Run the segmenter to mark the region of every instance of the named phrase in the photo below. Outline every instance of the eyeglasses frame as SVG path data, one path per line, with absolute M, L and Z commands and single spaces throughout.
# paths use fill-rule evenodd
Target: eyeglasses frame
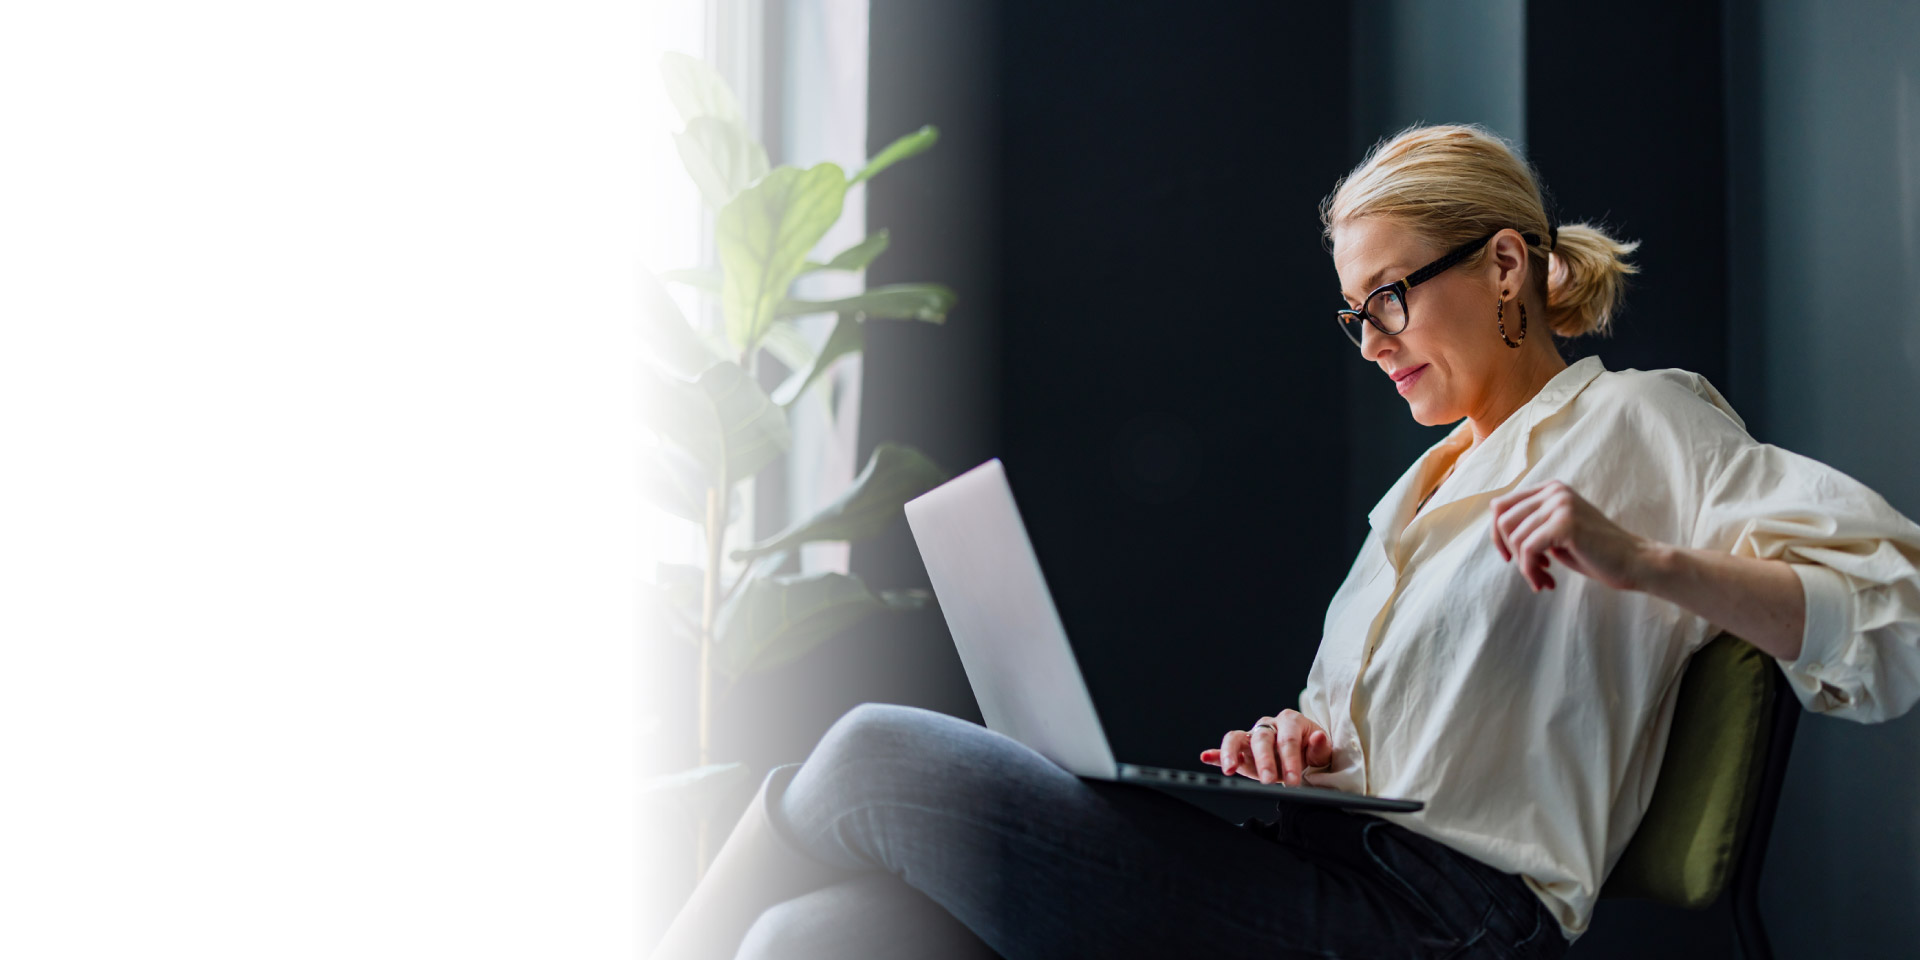
M 1410 289 L 1452 267 L 1499 234 L 1502 230 L 1496 230 L 1477 240 L 1465 244 L 1400 279 L 1381 284 L 1362 299 L 1362 309 L 1342 308 L 1337 311 L 1336 318 L 1344 334 L 1358 346 L 1363 344 L 1363 339 L 1356 339 L 1350 331 L 1349 318 L 1363 319 L 1384 335 L 1395 336 L 1404 331 L 1411 322 L 1410 305 L 1407 300 L 1407 294 Z M 1365 307 L 1373 298 L 1389 288 L 1393 289 L 1401 299 L 1405 320 L 1399 331 L 1387 331 L 1379 320 L 1366 311 Z M 1540 238 L 1534 233 L 1522 233 L 1522 238 L 1530 245 L 1540 245 Z

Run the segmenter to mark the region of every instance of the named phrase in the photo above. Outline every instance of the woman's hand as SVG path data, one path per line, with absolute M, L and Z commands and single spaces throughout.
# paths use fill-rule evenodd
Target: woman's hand
M 1224 735 L 1220 748 L 1204 750 L 1200 755 L 1201 762 L 1221 766 L 1223 774 L 1238 773 L 1264 783 L 1280 782 L 1292 786 L 1301 785 L 1306 767 L 1324 766 L 1332 761 L 1332 751 L 1326 730 L 1296 711 L 1287 708 L 1276 717 L 1260 717 L 1252 731 L 1234 730 Z
M 1643 590 L 1646 565 L 1654 542 L 1623 529 L 1566 484 L 1557 480 L 1509 492 L 1493 500 L 1492 538 L 1504 561 L 1517 561 L 1521 573 L 1535 592 L 1556 587 L 1556 580 L 1547 572 L 1550 559 L 1557 559 L 1579 573 L 1619 590 Z

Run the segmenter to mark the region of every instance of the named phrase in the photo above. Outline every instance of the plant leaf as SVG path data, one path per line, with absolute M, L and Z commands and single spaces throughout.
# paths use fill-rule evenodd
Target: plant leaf
M 743 356 L 754 347 L 775 315 L 774 311 L 805 264 L 807 256 L 841 214 L 846 185 L 841 169 L 833 163 L 822 163 L 806 170 L 783 166 L 773 170 L 721 207 L 717 217 L 718 245 L 723 272 L 722 309 L 729 338 Z
M 685 268 L 665 271 L 660 274 L 660 279 L 687 284 L 703 291 L 717 295 L 721 292 L 722 275 L 719 270 L 703 268 Z
M 949 474 L 919 451 L 899 444 L 880 443 L 863 469 L 843 494 L 816 514 L 757 544 L 730 554 L 736 561 L 816 541 L 861 539 L 879 534 L 903 513 L 903 504 L 946 480 Z
M 685 317 L 658 278 L 643 266 L 639 274 L 639 330 L 642 347 L 654 362 L 679 375 L 689 377 L 696 376 L 719 359 Z
M 890 609 L 901 611 L 910 611 L 923 609 L 934 601 L 933 593 L 927 589 L 915 588 L 908 589 L 886 590 L 881 591 L 880 598 Z
M 735 678 L 750 670 L 769 668 L 792 661 L 866 617 L 886 607 L 858 577 L 831 572 L 814 573 L 758 578 L 746 584 L 723 609 L 715 632 L 721 668 Z
M 811 364 L 805 369 L 795 368 L 795 372 L 779 385 L 771 395 L 775 402 L 789 409 L 819 377 L 824 376 L 839 357 L 862 350 L 864 339 L 862 325 L 850 315 L 843 313 L 837 316 L 834 326 L 822 348 Z
M 706 491 L 713 483 L 713 474 L 683 448 L 668 444 L 660 444 L 644 451 L 639 464 L 639 483 L 642 492 L 652 503 L 675 516 L 703 525 L 706 521 Z M 739 491 L 730 484 L 726 514 L 730 517 L 739 516 Z
M 692 382 L 642 368 L 640 408 L 649 428 L 679 446 L 710 471 L 717 473 L 724 462 L 730 482 L 750 476 L 790 448 L 791 436 L 784 409 L 772 403 L 763 390 L 736 364 L 725 360 L 706 369 Z
M 889 244 L 889 233 L 884 227 L 855 245 L 844 250 L 824 264 L 809 260 L 805 265 L 804 270 L 834 269 L 838 270 L 855 271 L 864 269 L 881 253 L 885 251 Z
M 704 582 L 704 569 L 698 565 L 660 562 L 655 565 L 655 583 L 665 597 L 680 611 L 693 613 L 696 619 L 703 600 Z
M 849 185 L 867 180 L 898 161 L 914 156 L 930 148 L 938 139 L 937 127 L 926 125 L 918 130 L 899 138 L 872 158 L 852 180 Z
M 769 326 L 761 342 L 761 347 L 771 354 L 790 370 L 794 371 L 808 369 L 814 365 L 816 354 L 811 344 L 791 320 L 774 320 Z
M 713 116 L 699 116 L 689 121 L 686 130 L 673 136 L 685 169 L 711 207 L 720 209 L 750 184 L 767 174 L 769 166 L 765 148 L 752 139 L 737 121 L 729 121 Z
M 666 92 L 684 123 L 690 123 L 698 117 L 714 117 L 721 120 L 743 125 L 742 114 L 736 97 L 720 74 L 704 61 L 678 52 L 667 52 L 662 55 L 660 69 Z
M 944 285 L 928 283 L 887 285 L 870 289 L 854 296 L 830 301 L 783 300 L 774 312 L 778 317 L 831 312 L 860 314 L 863 319 L 906 319 L 940 323 L 958 299 L 954 291 Z

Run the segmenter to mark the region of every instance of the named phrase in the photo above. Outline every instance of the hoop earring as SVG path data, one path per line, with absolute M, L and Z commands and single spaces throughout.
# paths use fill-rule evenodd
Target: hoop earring
M 1526 337 L 1527 323 L 1527 315 L 1523 302 L 1516 298 L 1516 305 L 1519 311 L 1520 320 L 1519 331 L 1519 341 L 1508 339 L 1504 329 L 1504 300 L 1506 291 L 1502 290 L 1502 298 L 1497 302 L 1496 319 L 1501 338 L 1510 348 L 1519 348 Z

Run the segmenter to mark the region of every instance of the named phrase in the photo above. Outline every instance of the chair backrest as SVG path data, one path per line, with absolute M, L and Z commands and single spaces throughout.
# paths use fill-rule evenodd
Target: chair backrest
M 1644 898 L 1695 909 L 1710 905 L 1726 887 L 1740 859 L 1751 827 L 1770 828 L 1778 783 L 1764 783 L 1776 734 L 1776 697 L 1789 697 L 1772 658 L 1739 638 L 1723 633 L 1694 653 L 1683 675 L 1666 751 L 1651 802 L 1638 829 L 1602 887 L 1601 898 Z M 1765 794 L 1765 808 L 1756 824 L 1754 812 Z M 1790 745 L 1791 727 L 1786 728 L 1781 750 Z M 1771 766 L 1784 768 L 1783 755 Z

